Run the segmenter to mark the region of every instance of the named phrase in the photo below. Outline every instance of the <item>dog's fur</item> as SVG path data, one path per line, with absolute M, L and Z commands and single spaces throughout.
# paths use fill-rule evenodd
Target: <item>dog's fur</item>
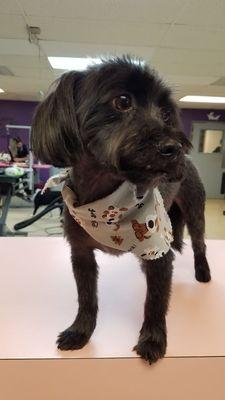
M 205 282 L 210 281 L 210 271 L 205 254 L 204 231 L 204 208 L 205 196 L 204 189 L 195 168 L 185 154 L 192 146 L 182 131 L 178 109 L 171 96 L 171 92 L 154 71 L 141 63 L 135 63 L 128 57 L 109 59 L 82 72 L 70 72 L 63 75 L 59 80 L 56 87 L 38 107 L 34 118 L 32 130 L 32 144 L 35 155 L 42 161 L 61 167 L 72 166 L 72 171 L 69 185 L 76 194 L 79 206 L 106 196 L 113 192 L 125 179 L 137 185 L 137 192 L 141 194 L 148 187 L 158 186 L 164 199 L 164 203 L 172 222 L 174 239 L 173 248 L 181 252 L 184 226 L 186 224 L 191 235 L 195 265 L 195 276 L 198 281 Z M 92 238 L 78 225 L 65 207 L 64 223 L 66 236 L 70 244 L 73 270 L 77 285 L 79 306 L 78 313 L 72 325 L 58 336 L 58 348 L 62 350 L 77 349 L 82 348 L 89 340 L 95 328 L 98 307 L 97 300 L 97 267 L 93 250 L 98 249 L 117 255 L 121 254 L 119 251 L 103 246 Z M 147 282 L 147 293 L 144 311 L 144 320 L 139 339 L 135 349 L 139 355 L 151 363 L 164 356 L 167 342 L 165 318 L 168 306 L 171 284 L 173 253 L 171 249 L 165 256 L 153 261 L 140 260 Z M 179 149 L 176 154 L 171 156 L 162 151 L 168 145 L 172 147 L 178 145 Z M 121 106 L 121 96 L 128 95 L 128 107 Z

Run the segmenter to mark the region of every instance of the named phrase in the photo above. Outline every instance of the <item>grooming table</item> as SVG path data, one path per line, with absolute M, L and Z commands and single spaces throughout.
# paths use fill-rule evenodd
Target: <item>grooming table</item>
M 17 235 L 22 236 L 26 236 L 26 233 L 18 232 L 11 232 L 7 227 L 6 222 L 12 196 L 17 195 L 18 195 L 18 190 L 19 184 L 21 181 L 21 179 L 26 178 L 26 174 L 25 174 L 21 177 L 12 177 L 4 175 L 0 175 L 0 198 L 3 198 L 3 202 L 1 210 L 0 219 L 0 237 L 3 236 L 15 236 Z
M 136 344 L 143 317 L 143 306 L 146 288 L 144 277 L 138 265 L 138 261 L 129 253 L 117 258 L 97 251 L 96 256 L 100 267 L 99 282 L 99 313 L 97 326 L 89 344 L 79 351 L 62 352 L 56 349 L 55 341 L 58 333 L 70 325 L 74 318 L 77 307 L 77 296 L 71 267 L 69 246 L 63 238 L 31 238 L 0 238 L 0 312 L 1 318 L 0 341 L 0 397 L 5 400 L 19 399 L 28 400 L 59 400 L 73 398 L 79 400 L 97 399 L 102 400 L 150 400 L 202 400 L 225 400 L 225 241 L 207 241 L 208 257 L 212 273 L 212 282 L 203 285 L 194 279 L 193 257 L 190 242 L 186 245 L 183 256 L 176 255 L 172 293 L 167 321 L 168 325 L 168 347 L 166 357 L 151 367 L 132 351 L 132 347 Z

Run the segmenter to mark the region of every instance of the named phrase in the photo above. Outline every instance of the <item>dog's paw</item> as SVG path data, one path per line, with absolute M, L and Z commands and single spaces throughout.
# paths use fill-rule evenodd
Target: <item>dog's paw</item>
M 197 281 L 205 283 L 210 281 L 211 280 L 211 276 L 209 266 L 207 261 L 205 257 L 201 257 L 203 258 L 199 260 L 196 260 L 195 265 L 195 277 Z
M 158 332 L 154 332 L 154 334 L 149 334 L 147 338 L 146 335 L 140 336 L 138 343 L 134 348 L 138 355 L 140 355 L 140 356 L 151 364 L 155 363 L 157 360 L 164 357 L 166 351 L 167 343 L 166 333 L 162 331 Z
M 211 277 L 210 270 L 198 268 L 195 273 L 196 280 L 200 282 L 206 283 L 210 281 L 211 279 Z
M 71 330 L 70 328 L 60 333 L 57 340 L 57 345 L 58 349 L 63 350 L 75 350 L 80 349 L 86 345 L 89 340 L 90 336 L 88 336 L 84 333 L 75 330 Z

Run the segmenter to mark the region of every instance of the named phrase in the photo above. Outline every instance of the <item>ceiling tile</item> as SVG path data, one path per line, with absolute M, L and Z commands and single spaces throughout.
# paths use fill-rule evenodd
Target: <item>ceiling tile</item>
M 225 96 L 225 87 L 217 86 L 216 87 L 211 85 L 205 86 L 206 87 L 199 85 L 182 85 L 182 88 L 179 90 L 186 94 L 187 95 L 197 95 L 220 96 Z M 223 107 L 224 109 L 224 105 L 223 103 Z
M 119 55 L 128 54 L 137 56 L 143 58 L 147 60 L 152 58 L 155 50 L 153 47 L 135 46 L 122 45 L 104 44 L 91 44 L 75 43 L 55 41 L 47 41 L 43 40 L 45 41 L 41 41 L 41 45 L 46 55 L 50 56 L 78 57 L 93 56 L 104 56 Z
M 40 38 L 44 40 L 50 40 L 66 42 L 66 41 L 78 43 L 89 43 L 114 44 L 136 46 L 156 46 L 160 41 L 161 37 L 167 29 L 169 27 L 164 24 L 151 24 L 128 23 L 117 21 L 113 22 L 103 21 L 84 21 L 78 20 L 75 22 L 71 19 L 63 19 L 47 17 L 30 17 L 29 19 L 31 25 L 39 26 L 41 29 L 41 33 Z
M 9 78 L 0 76 L 0 87 L 1 87 L 9 93 L 10 92 L 15 92 L 15 91 L 23 93 L 32 93 L 39 92 L 39 90 L 46 90 L 52 82 L 52 79 L 37 79 L 22 77 L 11 77 Z
M 193 26 L 197 26 L 214 27 L 218 28 L 220 27 L 224 29 L 225 25 L 225 19 L 224 21 L 225 13 L 225 0 L 189 0 L 187 9 L 185 11 L 177 20 L 178 23 Z
M 21 67 L 23 68 L 16 67 L 12 67 L 11 70 L 14 74 L 16 77 L 21 78 L 28 78 L 26 79 L 32 78 L 40 80 L 54 80 L 54 74 L 53 70 L 40 68 L 35 69 L 31 68 L 27 68 Z
M 165 77 L 168 82 L 179 86 L 184 85 L 199 85 L 197 86 L 203 85 L 207 85 L 211 84 L 215 81 L 215 77 L 214 76 L 208 77 L 210 76 L 202 77 L 191 76 L 181 75 L 182 76 L 176 75 L 170 75 L 166 74 Z
M 3 54 L 2 56 L 0 53 L 0 64 L 3 65 L 7 66 L 10 68 L 18 67 L 21 68 L 31 68 L 34 70 L 42 68 L 50 68 L 49 62 L 48 62 L 47 58 L 43 56 L 39 58 L 38 55 L 34 56 L 26 55 L 7 55 Z M 1 46 L 1 40 L 0 42 L 0 48 Z
M 27 38 L 26 24 L 23 17 L 18 15 L 5 15 L 0 13 L 0 38 L 8 38 L 6 39 L 12 38 L 19 39 L 23 39 Z
M 201 66 L 205 64 L 209 64 L 213 66 L 221 63 L 225 65 L 225 51 L 206 50 L 192 49 L 174 48 L 160 47 L 155 50 L 153 55 L 153 59 L 159 62 L 164 62 L 173 63 L 175 62 L 184 64 L 188 64 L 190 63 L 195 66 Z
M 16 0 L 1 0 L 0 11 L 1 14 L 12 14 L 19 15 L 21 14 L 21 10 Z
M 225 30 L 221 31 L 208 28 L 192 27 L 181 25 L 174 25 L 167 33 L 161 43 L 161 46 L 177 48 L 189 49 L 218 50 L 225 50 Z
M 97 20 L 101 20 L 105 21 L 109 20 L 126 22 L 129 21 L 139 21 L 167 23 L 171 23 L 179 12 L 187 0 L 138 0 L 128 0 L 124 1 L 120 0 L 63 0 L 35 0 L 35 2 L 31 2 L 30 0 L 19 0 L 28 16 L 43 16 L 78 19 Z
M 197 77 L 211 76 L 215 77 L 219 77 L 224 75 L 225 67 L 224 69 L 224 64 L 219 64 L 212 66 L 213 65 L 204 64 L 195 66 L 190 63 L 185 64 L 174 61 L 175 62 L 161 61 L 153 60 L 153 64 L 155 68 L 159 70 L 161 73 L 180 76 L 183 75 Z
M 0 55 L 29 55 L 38 56 L 39 52 L 39 50 L 37 46 L 31 43 L 27 40 L 13 39 L 0 39 Z

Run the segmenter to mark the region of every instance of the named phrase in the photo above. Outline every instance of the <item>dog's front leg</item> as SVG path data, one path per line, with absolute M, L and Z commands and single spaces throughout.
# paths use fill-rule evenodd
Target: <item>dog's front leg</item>
M 138 343 L 134 348 L 139 355 L 150 363 L 155 363 L 158 359 L 163 357 L 166 351 L 167 342 L 166 319 L 165 319 L 169 301 L 172 273 L 172 268 L 173 254 L 171 250 L 163 257 L 156 260 L 142 261 L 142 268 L 146 276 L 147 284 L 147 292 L 144 311 L 144 321 L 141 329 Z
M 82 348 L 89 340 L 95 328 L 98 308 L 97 301 L 97 281 L 98 269 L 93 250 L 85 248 L 86 249 L 72 249 L 72 257 L 71 255 L 73 270 L 77 286 L 79 307 L 77 315 L 72 325 L 67 329 L 59 334 L 58 341 L 57 339 L 58 348 L 62 350 L 73 350 Z

